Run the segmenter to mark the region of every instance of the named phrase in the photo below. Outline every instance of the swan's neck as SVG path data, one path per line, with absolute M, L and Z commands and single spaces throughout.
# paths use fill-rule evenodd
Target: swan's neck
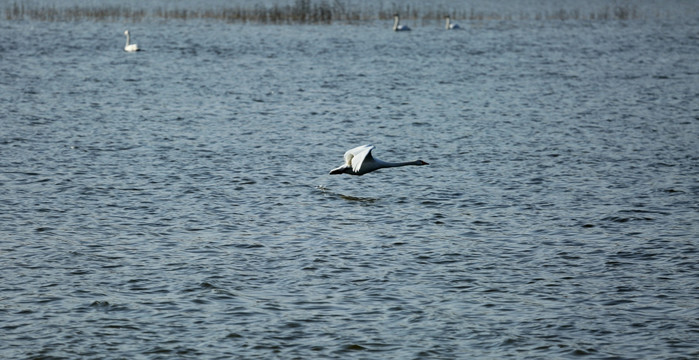
M 378 166 L 378 168 L 384 168 L 397 167 L 415 165 L 422 165 L 422 163 L 420 160 L 403 162 L 388 162 L 375 159 L 376 162 Z
M 449 29 L 450 27 L 450 18 L 448 17 L 446 17 L 446 29 Z
M 393 29 L 395 32 L 398 28 L 399 22 L 399 18 L 398 16 L 394 16 L 394 22 Z
M 124 46 L 129 46 L 130 42 L 130 34 L 128 33 L 126 33 L 126 45 Z

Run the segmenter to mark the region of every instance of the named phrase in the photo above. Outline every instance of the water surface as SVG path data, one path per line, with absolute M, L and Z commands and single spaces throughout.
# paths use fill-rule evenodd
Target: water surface
M 463 23 L 463 31 L 445 32 L 439 24 L 412 23 L 410 34 L 392 33 L 387 23 L 271 26 L 200 21 L 145 21 L 141 23 L 0 21 L 0 284 L 1 353 L 3 358 L 506 358 L 564 358 L 588 355 L 593 358 L 694 358 L 699 347 L 699 290 L 697 284 L 699 89 L 697 19 L 624 21 L 490 21 Z M 341 162 L 344 150 L 366 143 L 376 144 L 375 156 L 388 161 L 424 159 L 430 166 L 382 170 L 362 177 L 326 175 Z M 127 25 L 143 52 L 123 53 L 123 32 Z

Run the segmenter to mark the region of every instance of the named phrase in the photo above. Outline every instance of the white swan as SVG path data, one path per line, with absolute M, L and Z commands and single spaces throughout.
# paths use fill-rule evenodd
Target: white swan
M 407 26 L 403 25 L 399 25 L 399 15 L 397 14 L 394 15 L 394 20 L 393 31 L 410 31 L 411 29 Z
M 406 162 L 401 162 L 395 163 L 382 161 L 373 157 L 371 152 L 375 147 L 372 145 L 363 145 L 347 151 L 344 155 L 345 163 L 341 166 L 330 171 L 330 175 L 340 174 L 361 175 L 384 168 L 413 165 L 420 166 L 429 164 L 421 160 L 418 160 Z
M 457 24 L 453 23 L 451 23 L 450 18 L 451 17 L 447 15 L 445 18 L 446 20 L 446 29 L 449 30 L 458 29 L 462 28 Z
M 124 50 L 128 52 L 131 52 L 140 51 L 140 50 L 137 45 L 138 44 L 130 44 L 130 34 L 128 30 L 127 29 L 124 33 L 126 36 L 126 44 Z

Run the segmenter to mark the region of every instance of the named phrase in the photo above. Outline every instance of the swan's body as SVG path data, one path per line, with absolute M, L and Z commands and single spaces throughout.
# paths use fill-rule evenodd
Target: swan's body
M 450 17 L 451 16 L 447 16 L 445 17 L 446 21 L 446 29 L 449 30 L 460 29 L 460 27 L 458 24 L 452 23 L 451 24 Z
M 340 174 L 361 175 L 384 168 L 406 166 L 411 165 L 420 166 L 429 164 L 421 160 L 394 163 L 382 161 L 377 159 L 372 156 L 371 152 L 375 147 L 372 145 L 363 145 L 347 151 L 344 155 L 345 163 L 341 166 L 330 171 L 330 175 Z
M 403 25 L 399 25 L 399 20 L 400 22 L 399 16 L 400 15 L 396 14 L 394 16 L 394 21 L 393 30 L 396 31 L 410 31 L 411 29 L 407 26 Z
M 138 44 L 130 44 L 130 34 L 128 30 L 127 29 L 124 33 L 126 36 L 126 44 L 124 50 L 128 52 L 131 52 L 140 51 L 140 50 L 137 45 Z

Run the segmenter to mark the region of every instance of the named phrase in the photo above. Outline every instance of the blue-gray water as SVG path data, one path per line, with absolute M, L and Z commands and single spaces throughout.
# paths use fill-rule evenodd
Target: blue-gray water
M 0 21 L 0 358 L 360 358 L 364 359 L 455 358 L 696 358 L 699 354 L 699 239 L 699 20 L 690 16 L 679 19 L 663 17 L 620 21 L 459 21 L 465 30 L 446 33 L 439 24 L 410 23 L 412 33 L 392 33 L 388 23 L 279 26 L 200 21 L 76 22 Z M 390 161 L 424 159 L 430 166 L 382 170 L 360 177 L 326 175 L 341 163 L 344 150 L 367 143 L 376 145 L 375 156 Z M 126 27 L 145 52 L 122 52 Z M 695 11 L 693 3 L 677 2 Z

